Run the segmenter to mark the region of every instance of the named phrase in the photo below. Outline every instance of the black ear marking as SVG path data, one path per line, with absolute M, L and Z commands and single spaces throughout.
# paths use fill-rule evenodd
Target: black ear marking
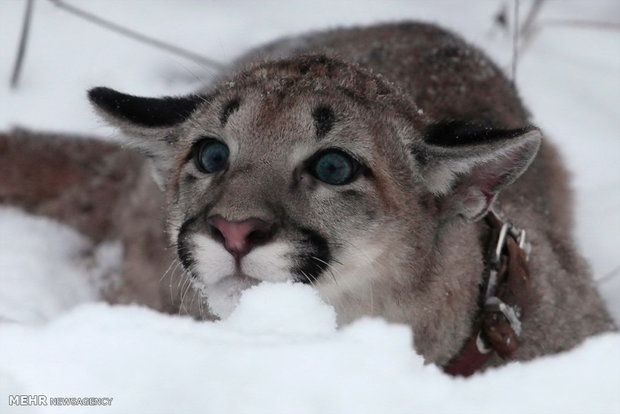
M 223 128 L 226 124 L 230 115 L 234 112 L 239 109 L 240 105 L 240 99 L 236 98 L 230 101 L 224 106 L 220 115 L 220 123 Z
M 532 125 L 516 129 L 500 129 L 463 122 L 450 121 L 436 124 L 428 127 L 425 142 L 418 142 L 411 146 L 420 165 L 420 170 L 429 191 L 442 199 L 441 203 L 445 214 L 461 216 L 471 221 L 476 221 L 485 215 L 498 193 L 511 184 L 524 173 L 536 156 L 542 140 L 542 132 Z
M 529 131 L 534 127 L 529 127 L 514 129 L 500 129 L 489 126 L 463 121 L 443 121 L 430 125 L 426 131 L 425 136 L 425 143 L 442 147 L 454 147 L 479 144 L 496 139 L 515 138 Z
M 335 120 L 335 116 L 333 110 L 329 106 L 323 105 L 318 107 L 313 111 L 312 116 L 313 116 L 316 129 L 316 134 L 319 139 L 325 136 L 331 129 L 333 125 Z
M 92 103 L 111 116 L 144 127 L 169 127 L 182 122 L 188 118 L 201 102 L 205 101 L 204 97 L 197 95 L 191 95 L 183 97 L 171 97 L 155 98 L 139 97 L 121 93 L 107 87 L 97 87 L 89 90 L 88 95 Z

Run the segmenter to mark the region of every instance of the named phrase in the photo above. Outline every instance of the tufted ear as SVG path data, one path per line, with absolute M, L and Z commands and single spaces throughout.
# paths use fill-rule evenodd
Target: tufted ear
M 540 130 L 531 126 L 519 129 L 496 129 L 463 122 L 452 121 L 434 124 L 426 131 L 424 143 L 414 145 L 413 150 L 421 170 L 423 178 L 429 190 L 441 199 L 442 206 L 447 213 L 460 215 L 471 221 L 476 221 L 484 216 L 500 191 L 513 182 L 525 171 L 533 160 L 539 148 L 542 137 Z
M 154 178 L 161 187 L 163 183 L 163 179 L 171 166 L 174 154 L 174 147 L 178 137 L 175 132 L 177 126 L 184 122 L 206 98 L 198 95 L 191 95 L 184 97 L 171 97 L 155 98 L 139 97 L 126 94 L 104 87 L 89 89 L 88 96 L 91 103 L 100 115 L 112 125 L 117 127 L 125 133 L 129 145 L 137 149 L 152 160 L 154 167 Z

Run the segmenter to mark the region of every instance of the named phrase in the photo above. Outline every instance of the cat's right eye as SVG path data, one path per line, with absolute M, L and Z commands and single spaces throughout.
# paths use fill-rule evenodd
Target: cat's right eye
M 202 173 L 215 173 L 225 168 L 228 162 L 230 152 L 228 146 L 220 141 L 212 138 L 206 138 L 200 142 L 195 153 L 194 160 L 196 166 Z

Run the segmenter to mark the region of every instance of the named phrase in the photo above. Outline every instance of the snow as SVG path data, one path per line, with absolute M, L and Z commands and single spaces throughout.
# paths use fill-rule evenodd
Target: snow
M 98 303 L 104 284 L 118 274 L 122 251 L 117 243 L 97 247 L 68 227 L 8 208 L 0 208 L 0 413 L 9 412 L 259 412 L 272 413 L 391 412 L 505 412 L 620 413 L 620 333 L 592 338 L 573 351 L 527 363 L 516 363 L 464 380 L 448 378 L 412 352 L 410 329 L 369 318 L 337 330 L 333 310 L 319 300 L 307 286 L 262 284 L 245 293 L 239 306 L 226 321 L 198 323 L 184 317 L 168 316 L 137 307 L 113 307 Z M 576 194 L 576 238 L 580 249 L 590 261 L 600 288 L 616 320 L 620 322 L 620 260 L 617 253 L 620 240 L 620 80 L 620 36 L 617 31 L 547 25 L 518 60 L 517 84 L 535 120 L 559 146 L 573 175 Z M 210 69 L 93 26 L 43 1 L 36 2 L 31 37 L 19 88 L 11 91 L 8 85 L 25 2 L 2 1 L 0 13 L 0 131 L 20 126 L 38 130 L 62 131 L 115 139 L 112 131 L 95 118 L 86 101 L 85 90 L 101 84 L 134 94 L 161 95 L 192 92 L 213 75 Z M 504 68 L 510 68 L 510 36 L 491 26 L 491 20 L 502 3 L 489 0 L 463 3 L 455 0 L 433 1 L 316 0 L 311 2 L 239 1 L 216 2 L 144 0 L 117 2 L 93 0 L 86 2 L 71 2 L 102 17 L 225 63 L 249 48 L 281 36 L 336 26 L 413 18 L 438 22 L 485 49 Z M 614 0 L 546 2 L 539 20 L 574 19 L 620 22 L 620 3 Z M 114 397 L 111 407 L 65 408 L 7 407 L 7 395 L 19 393 L 66 397 Z M 530 2 L 522 0 L 520 9 L 524 14 Z
M 323 413 L 342 412 L 371 413 L 447 412 L 496 413 L 549 412 L 578 413 L 583 406 L 593 413 L 617 412 L 620 380 L 620 335 L 608 334 L 588 341 L 570 353 L 543 359 L 527 364 L 516 364 L 467 380 L 455 380 L 440 373 L 436 367 L 427 365 L 411 349 L 411 332 L 403 326 L 390 325 L 380 319 L 364 319 L 336 331 L 334 309 L 322 303 L 310 286 L 264 284 L 248 290 L 229 319 L 215 323 L 199 323 L 186 318 L 165 316 L 146 309 L 134 307 L 112 307 L 102 304 L 84 305 L 40 328 L 18 325 L 4 327 L 0 349 L 1 383 L 9 393 L 41 394 L 51 396 L 113 397 L 112 405 L 98 410 L 108 413 L 159 413 L 182 412 L 233 413 Z M 75 412 L 75 407 L 70 407 L 50 412 Z
M 0 208 L 0 299 L 0 322 L 42 323 L 79 303 L 90 302 L 100 299 L 107 277 L 119 272 L 121 252 L 119 244 L 106 243 L 96 247 L 83 236 L 68 227 L 44 218 L 31 216 L 12 208 Z

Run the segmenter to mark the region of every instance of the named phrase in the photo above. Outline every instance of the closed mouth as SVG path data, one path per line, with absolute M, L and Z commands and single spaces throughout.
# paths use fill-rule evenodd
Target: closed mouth
M 248 275 L 238 269 L 235 273 L 228 276 L 226 277 L 231 277 L 235 279 L 246 281 L 253 281 L 260 282 L 261 280 Z
M 232 282 L 236 285 L 242 285 L 253 286 L 263 281 L 259 279 L 251 276 L 244 273 L 238 269 L 233 273 L 225 276 L 214 284 L 221 285 L 228 284 Z

